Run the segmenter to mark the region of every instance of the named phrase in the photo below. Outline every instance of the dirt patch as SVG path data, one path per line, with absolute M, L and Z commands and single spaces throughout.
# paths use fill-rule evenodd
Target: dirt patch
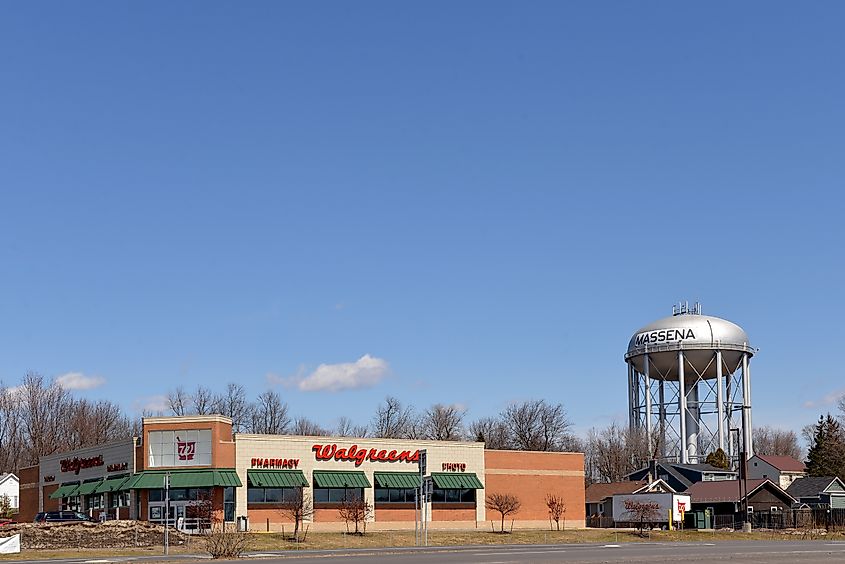
M 39 549 L 56 550 L 82 548 L 106 549 L 119 548 L 140 548 L 158 546 L 163 546 L 164 530 L 163 526 L 141 521 L 112 521 L 104 523 L 48 524 L 36 524 L 28 523 L 2 527 L 2 536 L 9 536 L 20 533 L 22 549 Z M 170 534 L 170 541 L 173 546 L 189 542 L 189 537 L 171 529 Z

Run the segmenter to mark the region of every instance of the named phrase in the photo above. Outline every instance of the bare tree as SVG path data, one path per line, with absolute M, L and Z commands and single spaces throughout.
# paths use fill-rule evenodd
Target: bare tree
M 384 404 L 378 406 L 372 425 L 373 436 L 380 438 L 405 438 L 414 433 L 414 413 L 411 407 L 404 407 L 398 399 L 389 395 L 385 400 Z
M 649 451 L 646 431 L 621 426 L 615 422 L 606 428 L 600 430 L 592 429 L 588 432 L 585 448 L 585 462 L 587 477 L 593 481 L 604 482 L 614 482 L 623 481 L 628 474 L 645 466 L 652 457 Z
M 630 499 L 624 500 L 625 513 L 619 516 L 619 521 L 630 521 L 636 523 L 641 534 L 652 526 L 659 518 L 659 504 L 655 502 L 645 500 L 641 501 Z
M 560 522 L 566 511 L 566 503 L 564 497 L 554 494 L 547 494 L 545 497 L 545 502 L 549 511 L 550 521 L 554 521 L 556 526 L 556 530 L 561 531 Z M 565 519 L 564 521 L 564 530 L 565 528 Z
M 358 535 L 366 533 L 366 522 L 373 514 L 373 506 L 361 496 L 355 495 L 347 495 L 342 501 L 338 509 L 338 513 L 341 519 L 346 523 L 347 533 L 349 533 L 349 524 L 354 523 L 354 534 Z M 358 526 L 363 524 L 363 530 Z
M 251 432 L 258 434 L 284 434 L 288 432 L 291 422 L 288 405 L 282 401 L 278 393 L 272 390 L 268 390 L 258 396 L 257 402 L 252 412 L 252 419 Z
M 196 389 L 191 399 L 193 406 L 193 411 L 198 415 L 206 415 L 214 413 L 214 396 L 212 392 L 209 388 L 200 385 Z
M 351 419 L 345 416 L 341 416 L 338 420 L 334 433 L 336 436 L 345 437 L 350 437 L 363 438 L 367 436 L 368 430 L 365 425 L 357 425 L 353 423 Z
M 491 417 L 485 417 L 472 422 L 469 428 L 469 433 L 472 439 L 478 442 L 484 442 L 487 449 L 506 449 L 511 448 L 511 444 L 508 429 L 504 422 L 499 418 Z
M 572 425 L 567 416 L 562 404 L 549 405 L 543 400 L 532 400 L 508 406 L 504 412 L 503 419 L 515 448 L 519 450 L 536 451 L 555 451 L 566 450 L 568 446 L 574 445 L 575 439 L 570 430 Z
M 797 434 L 793 431 L 778 429 L 768 425 L 760 427 L 754 427 L 752 433 L 752 442 L 755 454 L 774 456 L 788 456 L 800 460 L 802 456 L 802 450 L 799 444 Z
M 501 517 L 501 533 L 505 533 L 504 524 L 506 516 L 517 513 L 521 507 L 521 503 L 518 497 L 512 494 L 497 493 L 487 494 L 485 505 L 486 509 L 500 513 Z
M 214 411 L 232 419 L 233 431 L 237 433 L 243 432 L 249 422 L 252 408 L 246 398 L 246 392 L 242 385 L 234 383 L 228 383 L 225 391 L 222 395 L 216 396 L 214 403 L 215 407 Z
M 182 386 L 178 386 L 173 390 L 167 393 L 167 399 L 168 407 L 174 416 L 179 416 L 188 415 L 190 412 L 190 397 L 189 395 Z
M 463 420 L 465 416 L 465 410 L 454 405 L 435 404 L 424 413 L 422 420 L 422 426 L 425 439 L 444 441 L 458 441 L 464 438 Z
M 294 492 L 292 497 L 283 501 L 280 508 L 282 516 L 294 522 L 294 531 L 293 538 L 294 542 L 301 542 L 305 539 L 300 540 L 299 535 L 300 528 L 305 519 L 310 519 L 314 514 L 313 506 L 309 495 L 305 493 L 303 487 L 294 488 Z
M 305 417 L 298 417 L 294 422 L 291 434 L 305 436 L 327 436 L 329 432 L 313 421 Z

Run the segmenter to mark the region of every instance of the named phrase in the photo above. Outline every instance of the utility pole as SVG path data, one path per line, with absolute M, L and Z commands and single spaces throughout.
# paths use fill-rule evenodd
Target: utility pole
M 168 471 L 164 477 L 165 503 L 165 520 L 164 543 L 164 554 L 165 556 L 169 555 L 169 521 L 170 499 L 169 495 L 170 483 L 170 474 Z

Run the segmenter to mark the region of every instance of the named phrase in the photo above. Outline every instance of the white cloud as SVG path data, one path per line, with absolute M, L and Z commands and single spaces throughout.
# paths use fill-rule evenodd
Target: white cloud
M 267 378 L 268 382 L 281 384 L 287 387 L 295 387 L 300 390 L 308 392 L 317 391 L 326 391 L 335 392 L 348 389 L 368 388 L 377 385 L 389 372 L 389 366 L 385 360 L 366 354 L 353 363 L 322 364 L 308 375 L 299 375 L 287 378 L 272 374 L 268 374 Z
M 133 403 L 133 407 L 136 412 L 153 412 L 151 413 L 166 412 L 169 408 L 169 404 L 166 395 L 156 395 L 153 396 L 137 398 Z
M 810 409 L 832 405 L 838 403 L 841 399 L 845 398 L 845 389 L 841 389 L 830 392 L 818 400 L 804 402 L 804 407 Z
M 98 376 L 88 376 L 79 372 L 70 372 L 57 377 L 56 382 L 63 388 L 69 390 L 87 390 L 96 388 L 105 384 L 105 378 Z

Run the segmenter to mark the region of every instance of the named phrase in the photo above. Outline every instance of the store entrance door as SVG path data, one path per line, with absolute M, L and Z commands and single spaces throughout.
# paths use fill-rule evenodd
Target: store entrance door
M 178 527 L 183 522 L 186 515 L 186 508 L 192 502 L 184 501 L 171 501 L 167 525 L 171 527 Z M 166 504 L 163 502 L 151 502 L 149 505 L 149 521 L 161 524 L 165 523 Z

